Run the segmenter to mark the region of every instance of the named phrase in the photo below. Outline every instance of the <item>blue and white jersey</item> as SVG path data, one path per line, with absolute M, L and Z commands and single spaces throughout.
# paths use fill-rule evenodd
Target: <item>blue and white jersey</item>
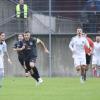
M 81 56 L 79 57 L 85 56 L 85 52 L 84 45 L 87 45 L 89 48 L 89 44 L 86 38 L 84 37 L 74 36 L 76 37 L 73 37 L 69 45 L 69 47 L 73 53 L 73 58 L 77 56 Z

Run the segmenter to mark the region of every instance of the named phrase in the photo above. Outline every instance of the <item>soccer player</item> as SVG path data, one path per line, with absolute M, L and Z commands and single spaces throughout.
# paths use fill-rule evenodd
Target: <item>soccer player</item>
M 4 53 L 6 52 L 5 45 L 2 40 L 2 32 L 0 32 L 0 87 L 2 87 L 2 82 L 4 75 Z M 11 61 L 10 61 L 8 56 L 8 60 L 11 64 Z
M 38 38 L 34 37 L 31 37 L 31 34 L 29 32 L 25 32 L 24 35 L 24 42 L 25 50 L 24 48 L 25 53 L 24 51 L 25 60 L 25 64 L 28 70 L 29 71 L 30 71 L 31 76 L 36 80 L 38 84 L 43 82 L 42 77 L 41 79 L 39 73 L 35 64 L 36 63 L 37 55 L 37 44 L 39 44 L 40 43 L 43 47 L 45 52 L 48 53 L 50 52 L 48 50 L 42 41 Z
M 23 43 L 23 34 L 18 34 L 18 39 L 15 43 L 13 49 L 15 51 L 17 51 L 18 57 L 18 59 L 23 68 L 24 68 L 26 77 L 30 76 L 29 75 L 26 67 L 25 66 L 24 53 L 24 49 L 25 47 Z
M 75 37 L 74 36 L 70 42 L 69 47 L 73 54 L 74 64 L 77 71 L 80 72 L 81 77 L 80 78 L 80 82 L 83 83 L 84 83 L 85 77 L 86 63 L 86 58 L 84 46 L 85 44 L 89 49 L 89 44 L 86 38 L 82 36 L 82 32 L 83 33 L 81 28 L 77 28 L 77 35 Z
M 96 36 L 96 42 L 94 42 L 94 47 L 93 54 L 92 63 L 93 69 L 96 69 L 97 75 L 97 77 L 100 77 L 100 36 Z
M 88 34 L 82 33 L 83 36 L 86 37 L 87 40 L 89 44 L 90 48 L 89 49 L 86 45 L 84 46 L 86 55 L 86 61 L 87 67 L 86 65 L 86 70 L 87 72 L 91 61 L 91 57 L 93 52 L 94 44 L 91 38 L 86 35 Z M 85 81 L 86 79 L 86 71 L 85 73 Z
M 9 56 L 7 49 L 7 45 L 5 41 L 5 33 L 3 32 L 1 32 L 1 38 L 2 42 L 4 45 L 4 51 L 8 59 L 8 61 L 11 65 L 12 63 L 12 62 Z
M 3 45 L 1 37 L 1 32 L 0 35 L 0 89 L 2 85 L 2 82 L 4 74 L 4 69 L 3 56 Z

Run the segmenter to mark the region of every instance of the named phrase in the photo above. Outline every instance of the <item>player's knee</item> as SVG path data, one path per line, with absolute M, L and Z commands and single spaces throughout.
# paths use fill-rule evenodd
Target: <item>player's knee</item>
M 82 69 L 86 69 L 86 65 L 82 65 L 81 67 Z
M 89 65 L 87 65 L 85 69 L 87 72 L 89 68 Z
M 32 69 L 35 65 L 34 62 L 30 62 L 30 66 Z
M 77 66 L 76 69 L 78 71 L 80 71 L 80 66 Z

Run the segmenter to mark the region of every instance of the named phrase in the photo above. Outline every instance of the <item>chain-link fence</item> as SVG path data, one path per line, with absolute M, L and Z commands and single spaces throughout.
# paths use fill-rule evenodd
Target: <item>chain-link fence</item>
M 17 18 L 16 19 L 15 11 L 15 7 L 18 2 L 18 0 L 2 0 L 0 4 L 2 5 L 0 11 L 0 30 L 6 33 L 9 38 L 10 34 L 12 37 L 7 40 L 9 53 L 14 63 L 13 67 L 12 69 L 8 67 L 7 68 L 8 64 L 6 64 L 6 75 L 18 75 L 23 75 L 23 71 L 20 66 L 16 57 L 14 56 L 17 56 L 15 52 L 12 51 L 12 48 L 13 44 L 16 40 L 16 34 L 14 37 L 14 33 L 20 33 L 20 32 L 29 31 L 34 35 L 42 39 L 50 51 L 49 55 L 43 54 L 45 53 L 41 51 L 41 48 L 38 49 L 38 56 L 37 65 L 42 76 L 72 76 L 76 75 L 73 65 L 73 60 L 71 56 L 71 53 L 68 46 L 71 38 L 76 33 L 76 29 L 79 25 L 80 26 L 82 27 L 84 32 L 90 34 L 91 37 L 94 38 L 94 35 L 99 35 L 100 29 L 100 2 L 99 0 L 34 0 L 24 0 L 25 2 L 29 7 L 29 15 L 27 19 Z M 88 74 L 91 75 L 91 72 Z M 11 70 L 13 73 L 11 74 Z M 15 70 L 19 69 L 18 70 L 18 71 Z

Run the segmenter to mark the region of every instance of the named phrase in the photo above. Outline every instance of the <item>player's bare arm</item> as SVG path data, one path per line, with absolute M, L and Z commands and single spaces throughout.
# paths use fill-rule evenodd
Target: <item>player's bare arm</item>
M 46 53 L 49 53 L 49 51 L 45 45 L 43 41 L 38 38 L 37 39 L 37 44 L 41 44 L 43 48 Z

